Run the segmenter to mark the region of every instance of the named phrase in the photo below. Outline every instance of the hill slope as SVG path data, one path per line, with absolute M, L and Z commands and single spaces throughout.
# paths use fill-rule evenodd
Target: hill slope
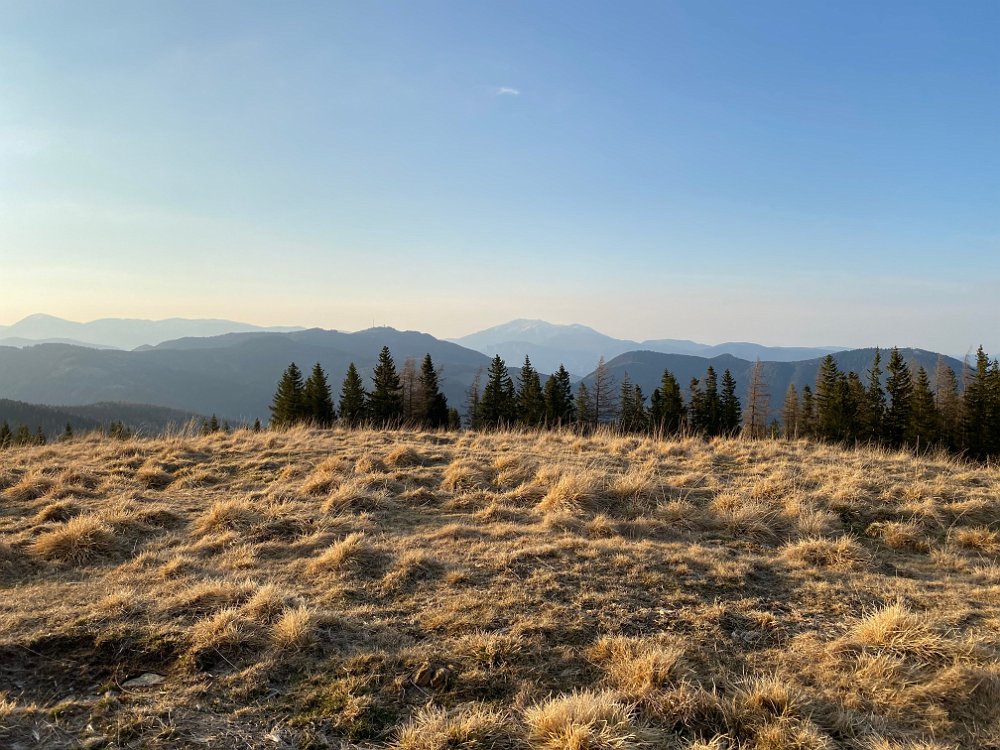
M 77 432 L 104 428 L 114 422 L 120 422 L 131 429 L 146 434 L 158 434 L 170 427 L 181 427 L 199 416 L 194 414 L 145 404 L 102 403 L 79 406 L 50 406 L 0 399 L 0 422 L 6 421 L 11 428 L 23 423 L 34 431 L 38 426 L 50 437 L 62 434 L 67 423 Z
M 632 351 L 611 360 L 606 364 L 616 383 L 621 383 L 626 373 L 632 382 L 639 385 L 648 399 L 660 382 L 665 368 L 677 378 L 686 400 L 690 379 L 695 378 L 702 379 L 709 365 L 713 366 L 720 378 L 725 369 L 729 369 L 736 381 L 738 395 L 743 401 L 748 387 L 754 362 L 729 355 L 721 355 L 709 359 L 695 356 L 657 353 L 649 351 Z M 788 362 L 762 361 L 762 371 L 770 402 L 771 417 L 779 419 L 783 401 L 789 384 L 794 384 L 799 392 L 805 384 L 815 389 L 816 378 L 822 359 Z M 833 353 L 834 359 L 841 370 L 858 372 L 867 384 L 867 372 L 873 364 L 875 349 L 861 349 Z M 913 371 L 922 365 L 933 379 L 939 354 L 917 349 L 899 349 Z M 944 357 L 945 364 L 953 368 L 961 383 L 963 362 L 949 357 Z M 882 351 L 882 369 L 884 378 L 888 352 Z M 593 384 L 594 372 L 583 379 L 589 385 Z
M 291 360 L 307 371 L 317 361 L 327 370 L 333 389 L 338 391 L 349 363 L 354 360 L 367 383 L 381 347 L 388 344 L 400 369 L 408 356 L 420 359 L 429 351 L 438 367 L 443 368 L 442 389 L 453 405 L 460 406 L 475 371 L 489 364 L 484 355 L 421 333 L 378 328 L 351 334 L 315 329 L 289 333 L 235 333 L 217 337 L 181 339 L 138 351 L 105 351 L 62 345 L 42 345 L 21 349 L 0 347 L 0 398 L 47 404 L 81 404 L 110 401 L 154 404 L 200 414 L 215 413 L 234 422 L 269 418 L 268 407 L 281 374 Z
M 1000 736 L 1000 472 L 931 458 L 785 442 L 674 441 L 551 433 L 487 435 L 297 430 L 146 441 L 85 440 L 7 453 L 0 474 L 0 746 L 228 747 L 558 750 L 562 748 L 908 749 L 995 747 Z

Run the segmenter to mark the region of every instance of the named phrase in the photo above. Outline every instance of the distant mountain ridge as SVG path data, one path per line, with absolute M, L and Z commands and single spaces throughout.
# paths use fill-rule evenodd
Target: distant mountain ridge
M 746 342 L 733 342 L 711 345 L 680 339 L 659 339 L 640 342 L 614 338 L 587 326 L 576 324 L 553 324 L 541 320 L 517 319 L 451 341 L 491 356 L 498 354 L 509 364 L 520 364 L 527 354 L 538 369 L 551 372 L 563 363 L 571 373 L 580 376 L 592 371 L 601 356 L 608 360 L 631 351 L 646 350 L 662 353 L 711 357 L 726 354 L 752 360 L 793 361 L 818 357 L 844 349 L 835 347 L 775 347 Z
M 68 343 L 81 346 L 130 350 L 143 345 L 150 346 L 174 339 L 193 336 L 206 337 L 235 332 L 294 331 L 301 327 L 264 327 L 222 319 L 193 319 L 175 318 L 159 320 L 108 318 L 85 322 L 76 322 L 44 314 L 33 314 L 11 325 L 0 325 L 0 344 L 20 347 L 42 343 Z
M 158 434 L 169 427 L 180 427 L 201 417 L 193 413 L 145 404 L 109 403 L 99 403 L 76 406 L 53 406 L 29 403 L 7 399 L 0 399 L 0 423 L 6 422 L 12 430 L 19 425 L 26 425 L 33 431 L 40 427 L 49 438 L 63 433 L 66 425 L 70 425 L 75 433 L 105 428 L 115 422 L 120 422 L 130 429 L 143 434 Z

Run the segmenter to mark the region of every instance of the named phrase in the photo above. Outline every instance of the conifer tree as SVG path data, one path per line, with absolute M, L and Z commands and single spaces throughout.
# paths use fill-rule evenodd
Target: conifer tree
M 304 385 L 301 372 L 293 361 L 284 372 L 275 393 L 270 407 L 271 415 L 271 424 L 276 427 L 287 427 L 301 420 L 304 413 L 304 401 L 303 397 Z
M 883 427 L 886 405 L 885 391 L 882 386 L 881 356 L 880 351 L 876 347 L 872 366 L 868 373 L 868 382 L 866 392 L 864 415 L 864 427 L 867 439 L 876 442 L 882 439 Z
M 365 422 L 368 418 L 367 404 L 368 396 L 364 388 L 362 379 L 354 363 L 350 362 L 340 393 L 339 408 L 341 421 L 348 426 L 356 426 Z
M 710 365 L 706 371 L 703 394 L 704 401 L 703 430 L 708 435 L 712 436 L 720 434 L 721 420 L 720 398 L 718 392 L 718 379 L 714 367 Z
M 423 360 L 418 381 L 420 396 L 419 402 L 422 410 L 418 414 L 420 423 L 433 429 L 443 428 L 449 425 L 449 410 L 446 397 L 441 393 L 439 385 L 439 376 L 434 366 L 431 356 L 428 352 Z
M 844 439 L 854 442 L 868 439 L 869 423 L 866 415 L 868 402 L 868 391 L 856 372 L 850 371 L 844 376 L 842 372 L 842 392 L 841 399 L 844 410 Z
M 651 397 L 651 413 L 650 417 L 653 429 L 662 434 L 674 434 L 680 429 L 684 416 L 684 406 L 679 384 L 673 374 L 668 370 L 664 370 L 659 387 L 655 389 Z
M 577 424 L 585 427 L 589 427 L 596 423 L 596 417 L 594 403 L 590 391 L 584 381 L 580 381 L 577 390 L 574 403 L 576 420 Z
M 526 354 L 523 366 L 520 371 L 516 396 L 517 420 L 520 424 L 530 427 L 540 426 L 546 418 L 546 409 L 545 398 L 542 388 L 539 375 L 532 365 L 528 356 Z
M 799 436 L 807 438 L 811 438 L 816 436 L 817 426 L 816 419 L 815 400 L 811 389 L 809 385 L 804 385 L 802 391 L 802 401 L 799 419 Z
M 618 413 L 618 405 L 616 395 L 615 380 L 602 355 L 592 376 L 592 387 L 590 391 L 593 403 L 595 421 L 599 423 L 610 423 L 615 421 Z
M 943 356 L 939 355 L 936 366 L 934 381 L 934 388 L 935 406 L 939 415 L 939 440 L 947 448 L 952 451 L 959 451 L 963 444 L 963 409 L 962 400 L 959 394 L 958 381 L 954 370 L 945 363 Z
M 887 367 L 888 376 L 886 386 L 888 401 L 884 423 L 884 436 L 887 443 L 894 446 L 901 446 L 906 439 L 909 430 L 912 411 L 912 398 L 913 386 L 909 369 L 898 348 L 894 347 L 891 353 Z
M 449 430 L 459 430 L 461 426 L 461 416 L 457 408 L 449 407 L 447 411 L 447 426 Z
M 252 426 L 251 430 L 258 433 L 262 431 L 262 426 L 259 418 L 255 418 L 255 420 Z
M 816 389 L 814 398 L 816 410 L 816 435 L 825 440 L 839 440 L 843 438 L 843 407 L 842 396 L 844 390 L 840 384 L 841 374 L 831 353 L 823 359 L 817 374 Z
M 939 441 L 939 416 L 934 400 L 929 378 L 924 368 L 920 365 L 912 383 L 912 408 L 907 438 L 907 442 L 919 448 L 925 448 Z
M 493 359 L 487 374 L 487 382 L 484 388 L 480 406 L 482 425 L 486 428 L 506 427 L 514 423 L 517 417 L 517 406 L 514 385 L 504 361 L 498 353 Z
M 763 365 L 758 357 L 751 369 L 750 379 L 747 389 L 744 429 L 745 433 L 753 437 L 764 437 L 768 431 L 768 414 L 770 407 L 770 397 L 764 377 Z
M 333 425 L 336 416 L 331 389 L 329 385 L 326 373 L 318 362 L 314 366 L 310 375 L 304 384 L 303 393 L 303 410 L 304 418 L 309 420 L 321 427 L 329 427 Z
M 8 447 L 13 444 L 13 434 L 8 423 L 4 420 L 0 425 L 0 449 Z
M 407 357 L 400 372 L 401 393 L 403 406 L 403 423 L 413 425 L 422 423 L 426 408 L 423 402 L 423 394 L 420 386 L 415 359 L 411 357 Z
M 621 430 L 629 432 L 638 432 L 648 429 L 648 416 L 645 406 L 645 399 L 640 387 L 632 383 L 626 371 L 620 387 L 620 413 L 618 424 Z
M 46 435 L 41 426 L 38 426 L 33 441 L 35 445 L 41 446 L 46 445 L 47 441 Z
M 786 392 L 782 410 L 782 414 L 783 434 L 785 438 L 796 440 L 800 435 L 800 412 L 798 392 L 793 383 L 790 383 Z
M 476 371 L 466 392 L 466 420 L 467 426 L 471 429 L 482 429 L 481 390 L 482 367 Z
M 990 455 L 991 441 L 991 429 L 995 431 L 991 424 L 994 410 L 994 395 L 991 388 L 990 361 L 982 346 L 977 349 L 975 370 L 967 376 L 967 382 L 963 399 L 965 443 L 971 456 L 982 459 Z
M 570 424 L 574 418 L 574 404 L 570 377 L 568 372 L 561 363 L 557 371 L 547 379 L 544 390 L 545 410 L 545 423 L 551 427 Z
M 401 381 L 388 346 L 382 346 L 373 376 L 373 387 L 368 399 L 368 417 L 378 426 L 394 427 L 399 425 L 403 417 L 403 405 Z
M 708 420 L 705 395 L 700 386 L 700 381 L 696 378 L 692 377 L 689 383 L 688 403 L 686 413 L 687 411 L 688 422 L 687 427 L 691 430 L 698 433 L 704 434 L 707 429 Z
M 24 424 L 18 424 L 13 436 L 12 444 L 20 446 L 30 445 L 34 439 L 28 426 Z
M 742 408 L 736 392 L 736 382 L 729 370 L 725 368 L 721 382 L 720 415 L 720 433 L 727 435 L 735 435 L 739 431 L 742 418 Z
M 60 439 L 64 442 L 72 439 L 74 435 L 73 431 L 72 426 L 68 421 L 65 425 L 64 430 Z

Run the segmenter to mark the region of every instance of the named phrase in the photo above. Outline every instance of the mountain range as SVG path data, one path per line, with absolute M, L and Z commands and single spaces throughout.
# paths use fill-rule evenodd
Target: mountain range
M 27 346 L 39 343 L 64 343 L 95 348 L 110 348 L 128 350 L 144 345 L 148 346 L 183 337 L 204 337 L 236 332 L 292 331 L 302 329 L 297 327 L 262 327 L 234 321 L 215 319 L 187 319 L 177 318 L 158 320 L 108 318 L 85 322 L 76 322 L 44 314 L 33 314 L 11 325 L 0 325 L 0 346 Z
M 613 338 L 581 324 L 559 325 L 540 320 L 518 319 L 450 341 L 491 356 L 498 354 L 510 365 L 520 365 L 527 355 L 538 369 L 549 372 L 554 371 L 562 363 L 570 373 L 580 377 L 593 370 L 600 356 L 610 359 L 630 351 L 644 350 L 668 354 L 683 354 L 709 358 L 724 354 L 728 354 L 748 360 L 757 359 L 788 362 L 816 358 L 840 350 L 845 347 L 775 347 L 746 342 L 730 342 L 712 345 L 681 339 L 659 339 L 640 341 Z
M 502 355 L 514 379 L 526 353 L 543 376 L 564 363 L 569 371 L 591 383 L 598 358 L 605 357 L 610 372 L 619 383 L 626 375 L 649 396 L 658 384 L 665 368 L 673 372 L 685 390 L 691 378 L 701 378 L 710 364 L 720 373 L 728 368 L 736 379 L 738 395 L 744 395 L 754 359 L 760 358 L 774 410 L 778 411 L 788 385 L 814 384 L 822 357 L 831 352 L 840 367 L 863 375 L 871 365 L 875 349 L 836 351 L 831 347 L 770 347 L 749 343 L 708 345 L 686 340 L 667 339 L 639 342 L 616 339 L 582 325 L 556 325 L 534 320 L 518 320 L 452 341 L 441 340 L 425 333 L 382 327 L 351 333 L 320 329 L 269 330 L 230 321 L 210 320 L 135 321 L 114 319 L 77 324 L 46 316 L 33 316 L 0 331 L 15 331 L 24 346 L 0 346 L 0 399 L 70 408 L 99 404 L 104 420 L 127 420 L 113 411 L 112 404 L 126 417 L 135 417 L 121 404 L 162 406 L 175 412 L 154 417 L 182 421 L 193 415 L 215 414 L 234 423 L 268 418 L 270 401 L 283 370 L 294 360 L 305 373 L 317 362 L 327 371 L 336 398 L 349 362 L 355 362 L 367 383 L 382 346 L 389 346 L 400 371 L 408 358 L 418 362 L 428 352 L 442 373 L 442 389 L 452 405 L 464 410 L 468 389 L 477 372 L 485 371 L 493 354 Z M 906 360 L 933 373 L 939 355 L 919 349 L 904 349 Z M 86 335 L 91 343 L 38 343 L 27 335 L 65 339 L 67 334 Z M 164 341 L 154 341 L 172 330 L 192 333 Z M 944 361 L 959 373 L 963 363 L 948 356 Z M 200 335 L 202 331 L 234 328 L 217 335 Z

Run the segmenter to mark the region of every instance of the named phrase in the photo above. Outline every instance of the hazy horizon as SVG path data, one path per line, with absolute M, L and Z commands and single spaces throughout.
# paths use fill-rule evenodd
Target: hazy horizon
M 647 3 L 616 10 L 599 3 L 336 3 L 288 8 L 257 2 L 143 4 L 3 1 L 0 35 L 0 320 L 12 322 L 39 311 L 78 321 L 107 317 L 224 318 L 251 323 L 359 330 L 376 324 L 454 338 L 516 318 L 581 323 L 617 338 L 755 342 L 775 346 L 910 346 L 956 354 L 978 345 L 1000 351 L 1000 52 L 995 43 L 1000 5 L 990 2 L 789 4 Z

